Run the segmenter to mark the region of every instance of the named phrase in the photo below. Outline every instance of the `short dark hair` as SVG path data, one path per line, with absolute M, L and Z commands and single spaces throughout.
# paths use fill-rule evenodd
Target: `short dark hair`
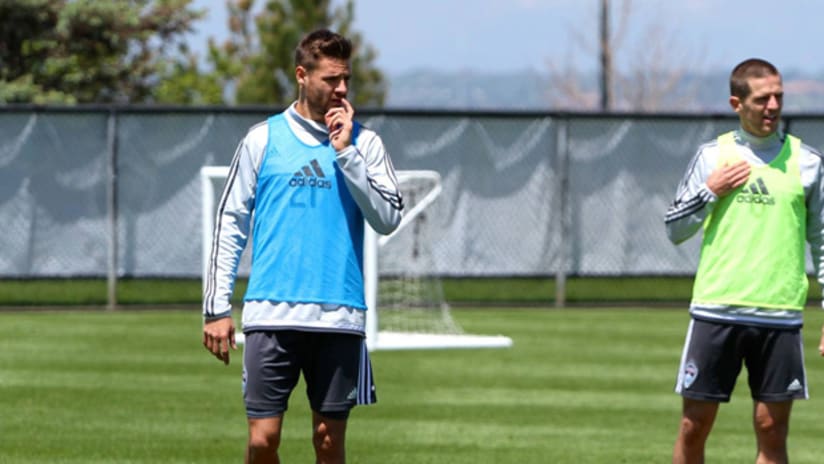
M 780 76 L 778 69 L 772 64 L 765 60 L 757 58 L 750 58 L 738 64 L 733 70 L 730 76 L 730 95 L 744 99 L 752 92 L 747 81 L 751 78 L 761 78 L 769 76 Z
M 341 35 L 326 29 L 320 29 L 312 32 L 305 36 L 296 48 L 295 53 L 295 66 L 301 66 L 310 71 L 316 68 L 319 61 L 324 57 L 345 60 L 349 60 L 352 52 L 352 42 Z

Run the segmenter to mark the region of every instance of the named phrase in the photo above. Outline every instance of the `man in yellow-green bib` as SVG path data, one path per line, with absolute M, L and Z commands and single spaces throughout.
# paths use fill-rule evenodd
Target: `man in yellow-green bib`
M 793 400 L 808 398 L 801 332 L 803 309 L 807 299 L 808 283 L 805 267 L 805 242 L 809 242 L 818 281 L 824 283 L 822 260 L 824 241 L 824 174 L 821 154 L 796 138 L 779 130 L 783 95 L 782 76 L 772 64 L 760 59 L 749 59 L 736 66 L 730 75 L 730 105 L 739 116 L 740 128 L 702 145 L 690 163 L 665 220 L 668 236 L 673 243 L 679 244 L 702 230 L 702 247 L 690 308 L 691 317 L 677 379 L 676 390 L 683 398 L 682 418 L 673 453 L 673 464 L 704 463 L 704 447 L 721 402 L 728 402 L 743 364 L 747 367 L 750 392 L 754 402 L 753 424 L 757 443 L 756 464 L 788 462 L 786 443 Z M 818 350 L 824 355 L 824 335 Z

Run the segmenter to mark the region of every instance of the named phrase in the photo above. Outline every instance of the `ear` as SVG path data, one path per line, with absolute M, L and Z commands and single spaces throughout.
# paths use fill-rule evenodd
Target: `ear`
M 737 113 L 740 111 L 741 105 L 741 101 L 739 97 L 735 96 L 730 96 L 729 99 L 729 103 L 732 109 Z
M 301 86 L 305 85 L 305 82 L 307 77 L 307 73 L 306 69 L 302 66 L 297 66 L 295 71 L 296 79 L 297 82 L 299 86 Z

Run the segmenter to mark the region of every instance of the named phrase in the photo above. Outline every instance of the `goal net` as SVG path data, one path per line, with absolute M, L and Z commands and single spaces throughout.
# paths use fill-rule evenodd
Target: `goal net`
M 367 344 L 370 350 L 428 349 L 447 348 L 486 348 L 511 346 L 513 340 L 504 336 L 487 336 L 467 334 L 454 319 L 444 297 L 441 282 L 434 265 L 433 246 L 435 238 L 431 220 L 442 188 L 440 175 L 434 171 L 396 171 L 405 207 L 401 225 L 389 236 L 379 236 L 367 225 L 364 229 L 364 278 L 366 302 L 368 307 L 366 324 Z M 202 234 L 203 279 L 209 259 L 217 202 L 228 174 L 228 167 L 207 166 L 201 169 L 203 229 Z M 249 268 L 248 247 L 241 259 L 238 276 L 248 276 Z

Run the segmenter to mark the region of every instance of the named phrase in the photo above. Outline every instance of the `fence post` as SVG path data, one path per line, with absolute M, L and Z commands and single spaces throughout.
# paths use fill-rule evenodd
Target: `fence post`
M 559 223 L 557 230 L 558 238 L 557 243 L 559 247 L 558 256 L 558 264 L 555 276 L 555 307 L 560 308 L 564 307 L 566 303 L 566 286 L 568 267 L 569 232 L 570 228 L 569 221 L 569 144 L 568 140 L 569 120 L 568 116 L 560 116 L 556 139 L 557 168 L 558 176 L 557 189 L 556 193 L 558 210 L 554 217 L 558 217 Z
M 107 289 L 107 310 L 114 310 L 117 305 L 117 278 L 118 256 L 118 232 L 117 183 L 117 115 L 116 110 L 113 106 L 108 113 L 107 136 L 108 168 L 107 191 L 107 210 L 109 231 L 108 236 Z

